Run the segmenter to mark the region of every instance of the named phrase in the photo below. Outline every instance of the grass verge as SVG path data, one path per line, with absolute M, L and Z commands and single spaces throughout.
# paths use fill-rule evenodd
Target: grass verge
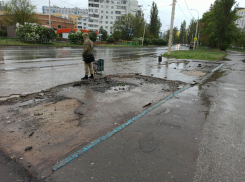
M 175 51 L 171 51 L 171 55 L 169 55 L 166 53 L 161 56 L 169 58 L 184 59 L 189 59 L 206 60 L 216 60 L 224 58 L 227 54 L 223 51 L 218 51 L 215 49 L 211 49 L 207 47 L 199 47 L 193 50 L 189 50 L 185 51 L 186 50 Z

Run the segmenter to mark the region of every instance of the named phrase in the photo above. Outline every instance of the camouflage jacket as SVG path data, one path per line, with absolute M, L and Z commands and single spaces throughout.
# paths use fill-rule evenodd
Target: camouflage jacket
M 83 59 L 85 55 L 88 55 L 93 53 L 93 42 L 88 38 L 87 37 L 84 41 L 83 50 L 83 54 L 82 52 Z

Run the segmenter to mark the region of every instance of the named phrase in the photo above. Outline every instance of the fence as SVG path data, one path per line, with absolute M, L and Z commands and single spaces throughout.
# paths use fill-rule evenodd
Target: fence
M 12 38 L 4 37 L 0 37 L 0 45 L 29 45 L 52 46 L 82 46 L 83 44 L 84 43 L 80 41 L 74 42 L 70 40 L 59 40 L 53 39 L 55 40 L 43 39 L 31 39 L 33 38 L 27 39 L 22 39 L 22 40 L 18 38 Z
M 122 41 L 122 45 L 126 45 L 132 47 L 139 47 L 139 42 L 137 41 Z

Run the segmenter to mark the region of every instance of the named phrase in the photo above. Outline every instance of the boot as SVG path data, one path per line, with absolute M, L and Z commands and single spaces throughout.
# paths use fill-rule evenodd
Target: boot
M 88 79 L 88 75 L 84 75 L 86 76 L 80 79 L 82 80 L 87 80 Z
M 93 79 L 94 77 L 94 75 L 92 73 L 91 76 L 89 78 Z

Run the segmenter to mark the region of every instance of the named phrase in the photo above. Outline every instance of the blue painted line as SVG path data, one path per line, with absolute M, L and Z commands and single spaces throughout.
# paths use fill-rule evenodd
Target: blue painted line
M 190 87 L 189 85 L 186 86 L 173 93 L 164 99 L 160 101 L 156 104 L 144 111 L 143 111 L 135 117 L 129 120 L 125 123 L 123 124 L 111 131 L 95 140 L 90 143 L 82 148 L 82 149 L 62 160 L 53 166 L 53 170 L 55 171 L 57 170 L 79 156 L 85 152 L 89 150 L 93 147 L 97 145 L 101 142 L 107 139 L 130 124 L 143 116 L 149 112 L 165 102 L 174 96 Z
M 63 160 L 59 162 L 53 166 L 53 170 L 55 171 L 57 170 L 79 156 L 85 152 L 89 150 L 93 147 L 97 145 L 101 142 L 107 139 L 130 124 L 134 121 L 140 118 L 146 114 L 160 105 L 164 103 L 168 100 L 174 96 L 187 89 L 191 86 L 188 83 L 188 85 L 177 91 L 173 93 L 164 99 L 160 101 L 156 104 L 144 111 L 143 111 L 135 117 L 129 120 L 125 123 L 116 128 L 112 131 L 108 132 L 107 134 L 102 136 L 85 146 L 80 150 L 79 150 L 75 153 L 69 156 Z M 217 70 L 222 66 L 223 66 L 223 63 L 211 71 L 212 73 Z

